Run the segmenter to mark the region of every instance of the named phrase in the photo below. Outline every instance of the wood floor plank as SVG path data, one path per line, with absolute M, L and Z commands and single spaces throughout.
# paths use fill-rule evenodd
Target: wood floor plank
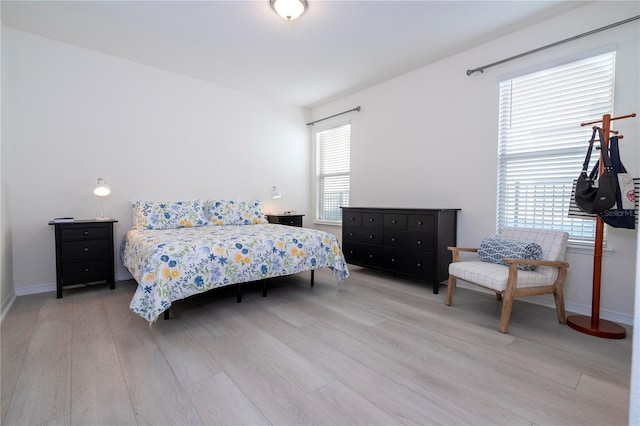
M 94 290 L 73 294 L 72 331 L 73 344 L 72 353 L 72 368 L 76 369 L 103 363 L 108 360 L 118 359 L 114 342 L 101 295 L 102 293 Z M 108 291 L 106 287 L 101 291 Z
M 42 294 L 17 297 L 10 312 L 2 322 L 0 332 L 0 369 L 1 373 L 0 388 L 1 412 L 0 423 L 3 423 L 17 382 L 20 374 L 30 341 L 32 337 L 42 300 Z
M 192 335 L 186 332 L 188 325 L 178 319 L 174 320 L 164 321 L 151 329 L 151 333 L 175 374 L 183 386 L 191 384 L 219 374 L 223 371 L 206 353 L 200 343 L 193 339 Z
M 72 425 L 137 425 L 136 420 L 118 358 L 111 358 L 98 364 L 74 368 L 72 375 L 72 407 L 70 420 Z
M 314 361 L 319 365 L 330 371 L 343 383 L 371 402 L 394 418 L 396 422 L 404 424 L 459 424 L 464 423 L 453 413 L 449 412 L 430 401 L 421 397 L 410 391 L 405 387 L 367 367 L 339 352 L 338 351 Z
M 257 408 L 226 374 L 222 373 L 186 386 L 186 391 L 199 413 L 205 424 L 212 425 L 266 425 L 270 424 Z
M 138 424 L 172 424 L 193 425 L 202 424 L 202 420 L 191 403 L 183 388 L 148 329 L 131 329 L 131 330 L 113 334 L 119 359 Z
M 232 336 L 212 336 L 204 327 L 198 326 L 189 330 L 202 344 L 230 378 L 255 405 L 271 424 L 333 424 L 332 420 L 279 375 L 263 362 L 261 356 L 255 354 L 244 345 L 240 343 Z
M 250 321 L 244 314 L 246 307 L 237 307 L 229 308 L 225 307 L 210 313 L 212 319 L 227 331 L 228 335 L 232 336 L 256 355 L 260 357 L 261 361 L 269 367 L 304 395 L 308 394 L 332 381 L 334 377 L 315 365 L 273 336 Z M 233 315 L 233 312 L 238 312 L 242 315 Z M 254 311 L 257 316 L 261 311 Z
M 393 418 L 370 401 L 364 398 L 338 380 L 335 380 L 330 383 L 315 391 L 309 395 L 309 399 L 331 416 L 337 424 L 354 425 L 392 425 L 397 423 L 397 420 Z
M 8 425 L 21 424 L 39 424 L 65 415 L 70 413 L 71 373 L 71 333 L 70 318 L 65 315 L 53 315 L 44 320 L 38 322 L 33 332 L 19 378 L 14 391 L 5 421 Z

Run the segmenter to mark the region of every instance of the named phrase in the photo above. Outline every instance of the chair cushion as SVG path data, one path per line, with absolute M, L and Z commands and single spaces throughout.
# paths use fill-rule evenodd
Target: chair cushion
M 449 274 L 457 277 L 460 279 L 500 292 L 506 290 L 509 272 L 509 268 L 501 264 L 492 263 L 480 261 L 463 261 L 449 264 Z M 529 287 L 534 287 L 553 283 L 553 281 L 549 282 L 549 278 L 545 274 L 535 271 L 518 271 L 518 288 Z
M 505 258 L 526 259 L 530 259 L 539 260 L 542 255 L 542 248 L 535 242 L 506 238 L 499 236 L 485 238 L 480 244 L 477 252 L 481 261 L 506 265 Z M 535 265 L 519 265 L 516 267 L 521 270 L 525 270 L 530 271 L 535 269 Z

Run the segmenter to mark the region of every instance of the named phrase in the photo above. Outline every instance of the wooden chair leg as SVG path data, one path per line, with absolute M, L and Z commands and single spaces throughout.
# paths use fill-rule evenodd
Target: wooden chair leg
M 449 275 L 448 282 L 447 294 L 446 296 L 445 303 L 448 307 L 449 306 L 451 305 L 453 295 L 456 284 L 456 277 L 452 275 Z
M 554 296 L 556 307 L 557 314 L 559 323 L 566 324 L 566 315 L 565 310 L 564 299 L 563 288 L 557 285 L 554 291 Z
M 508 329 L 511 314 L 514 300 L 514 292 L 507 291 L 504 296 L 501 316 L 499 329 L 501 333 L 506 334 Z

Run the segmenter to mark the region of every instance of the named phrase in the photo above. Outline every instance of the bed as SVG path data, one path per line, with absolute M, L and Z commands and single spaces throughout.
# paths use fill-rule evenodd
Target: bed
M 264 218 L 260 201 L 247 201 L 196 200 L 172 202 L 133 202 L 135 226 L 124 235 L 120 251 L 121 261 L 139 284 L 130 305 L 130 309 L 152 324 L 171 307 L 172 302 L 220 287 L 249 282 L 324 268 L 330 268 L 338 284 L 350 275 L 339 244 L 334 234 L 317 230 L 269 223 Z

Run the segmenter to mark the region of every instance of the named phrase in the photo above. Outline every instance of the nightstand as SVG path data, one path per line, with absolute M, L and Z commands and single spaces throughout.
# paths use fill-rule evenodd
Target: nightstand
M 304 215 L 299 215 L 267 215 L 267 218 L 270 223 L 280 224 L 299 227 L 303 227 L 303 219 L 302 219 Z
M 62 291 L 64 287 L 81 284 L 91 284 L 101 282 L 109 283 L 110 289 L 115 289 L 114 238 L 113 226 L 118 220 L 109 219 L 105 220 L 75 220 L 71 222 L 58 222 L 50 221 L 48 225 L 53 225 L 55 229 L 56 269 L 57 298 L 62 298 Z

